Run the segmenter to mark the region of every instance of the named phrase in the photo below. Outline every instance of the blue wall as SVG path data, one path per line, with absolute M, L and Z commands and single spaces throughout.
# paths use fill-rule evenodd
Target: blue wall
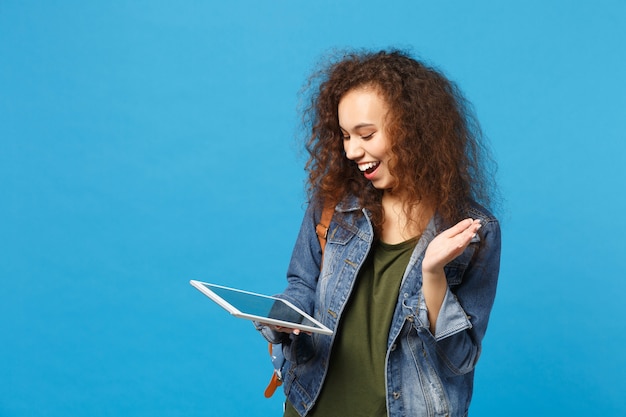
M 0 416 L 280 416 L 280 395 L 268 401 L 261 396 L 271 370 L 265 343 L 246 321 L 231 318 L 187 283 L 191 279 L 213 281 L 267 293 L 278 292 L 284 285 L 284 273 L 303 210 L 303 153 L 294 138 L 298 128 L 297 93 L 316 60 L 331 47 L 409 47 L 456 79 L 473 103 L 498 159 L 503 196 L 503 262 L 498 297 L 478 370 L 473 414 L 477 416 L 578 416 L 626 414 L 626 327 L 622 318 L 626 299 L 624 282 L 626 157 L 626 3 L 620 0 L 495 2 L 487 1 L 312 1 L 294 0 L 206 2 L 202 1 L 24 1 L 0 0 Z

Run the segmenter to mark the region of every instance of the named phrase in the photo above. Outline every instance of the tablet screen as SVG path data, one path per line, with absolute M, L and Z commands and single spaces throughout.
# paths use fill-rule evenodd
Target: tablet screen
M 327 334 L 332 334 L 332 331 L 287 301 L 274 297 L 202 282 L 192 280 L 191 284 L 228 311 L 235 316 L 286 327 L 297 328 L 302 330 Z

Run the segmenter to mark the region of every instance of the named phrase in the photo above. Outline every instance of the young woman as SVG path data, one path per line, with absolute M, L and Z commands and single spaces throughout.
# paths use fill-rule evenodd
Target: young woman
M 307 145 L 310 156 L 307 166 L 310 202 L 297 239 L 288 271 L 288 286 L 281 295 L 335 331 L 332 336 L 303 334 L 293 330 L 266 326 L 261 329 L 268 341 L 281 343 L 288 362 L 283 370 L 284 388 L 287 398 L 285 416 L 345 417 L 466 416 L 472 395 L 473 375 L 495 296 L 500 257 L 500 228 L 497 220 L 487 209 L 493 188 L 479 129 L 466 102 L 456 86 L 437 71 L 399 51 L 384 51 L 376 53 L 351 53 L 334 62 L 314 78 L 311 105 L 306 113 L 311 132 Z M 324 207 L 334 207 L 323 258 L 316 230 Z

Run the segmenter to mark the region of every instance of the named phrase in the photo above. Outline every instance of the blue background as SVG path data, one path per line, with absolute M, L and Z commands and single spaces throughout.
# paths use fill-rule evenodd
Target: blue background
M 503 195 L 503 260 L 497 300 L 477 371 L 474 416 L 554 416 L 626 415 L 626 342 L 624 316 L 626 113 L 626 2 L 618 0 L 493 2 L 489 1 L 302 1 L 28 1 L 0 0 L 0 417 L 45 416 L 280 416 L 281 394 L 267 401 L 261 394 L 272 371 L 265 344 L 249 323 L 229 316 L 188 284 L 189 279 L 207 280 L 272 294 L 284 287 L 284 274 L 303 211 L 304 156 L 298 141 L 297 92 L 321 55 L 332 47 L 409 47 L 457 81 L 474 105 L 500 165 L 499 178 Z

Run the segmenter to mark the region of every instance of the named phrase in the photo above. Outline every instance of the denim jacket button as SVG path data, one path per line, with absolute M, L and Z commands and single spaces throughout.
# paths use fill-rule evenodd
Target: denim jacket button
M 395 343 L 391 345 L 390 350 L 391 351 L 395 351 L 395 350 L 397 346 Z
M 406 318 L 407 321 L 412 322 L 414 321 L 414 316 L 412 315 L 407 315 Z
M 396 400 L 400 398 L 400 393 L 398 392 L 393 392 L 393 394 L 392 394 L 394 399 Z

